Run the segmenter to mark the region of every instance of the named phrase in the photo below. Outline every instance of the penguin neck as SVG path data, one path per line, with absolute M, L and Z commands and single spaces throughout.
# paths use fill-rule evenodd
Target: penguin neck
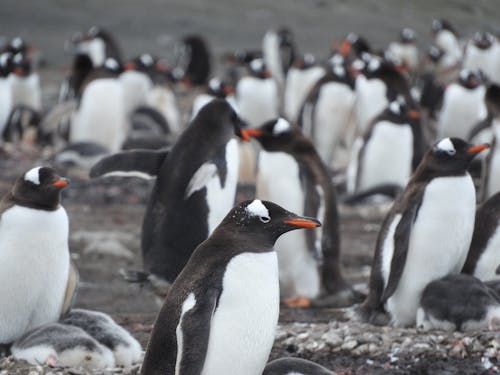
M 43 203 L 41 202 L 36 202 L 26 199 L 15 194 L 15 189 L 14 191 L 9 192 L 0 203 L 0 209 L 2 209 L 16 205 L 34 209 L 38 209 L 48 211 L 56 211 L 60 206 L 60 199 L 46 200 L 48 201 Z

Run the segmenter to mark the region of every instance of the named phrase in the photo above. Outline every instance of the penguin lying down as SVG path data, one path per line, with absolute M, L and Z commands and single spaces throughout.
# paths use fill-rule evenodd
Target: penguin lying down
M 118 366 L 130 368 L 142 360 L 142 349 L 140 344 L 132 335 L 119 325 L 110 317 L 104 313 L 81 309 L 72 309 L 59 323 L 51 323 L 43 325 L 27 333 L 13 343 L 11 350 L 15 358 L 25 360 L 33 364 L 47 364 L 51 366 L 84 368 L 89 369 L 99 369 Z
M 500 330 L 500 298 L 495 291 L 473 276 L 462 274 L 453 274 L 429 283 L 423 292 L 417 312 L 417 328 L 426 331 L 433 329 L 440 329 L 448 331 L 466 331 L 487 329 L 492 330 Z

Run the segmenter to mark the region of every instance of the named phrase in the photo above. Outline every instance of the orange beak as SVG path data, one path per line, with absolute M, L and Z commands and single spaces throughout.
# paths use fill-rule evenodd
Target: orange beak
M 15 67 L 13 70 L 14 74 L 18 76 L 22 76 L 23 72 L 23 69 L 20 67 Z
M 132 70 L 136 69 L 136 64 L 133 62 L 125 62 L 123 66 L 124 70 L 129 71 L 127 70 Z
M 234 93 L 234 91 L 233 87 L 229 86 L 224 86 L 223 91 L 225 95 L 230 95 Z
M 312 218 L 298 217 L 290 219 L 284 220 L 284 223 L 287 224 L 292 225 L 299 228 L 313 228 L 320 227 L 321 223 L 317 220 Z
M 346 56 L 349 54 L 351 47 L 352 46 L 350 42 L 346 40 L 343 40 L 341 43 L 339 50 L 339 53 L 343 56 L 345 57 Z
M 69 184 L 69 180 L 64 178 L 60 178 L 52 183 L 52 186 L 62 188 L 67 187 Z
M 419 111 L 415 110 L 409 110 L 407 113 L 407 117 L 411 119 L 418 119 L 420 118 L 420 114 Z
M 247 141 L 252 137 L 260 136 L 262 134 L 262 130 L 254 128 L 244 128 L 240 129 L 241 138 L 246 141 Z
M 478 144 L 480 145 L 475 145 L 468 147 L 466 151 L 469 153 L 478 153 L 486 149 L 490 148 L 490 145 L 488 144 Z

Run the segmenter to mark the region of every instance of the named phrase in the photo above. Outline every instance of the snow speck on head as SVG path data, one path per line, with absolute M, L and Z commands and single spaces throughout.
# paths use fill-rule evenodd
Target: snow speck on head
M 268 210 L 260 200 L 253 200 L 246 208 L 246 210 L 249 215 L 254 216 L 269 218 L 269 212 Z
M 288 131 L 291 129 L 291 126 L 289 122 L 283 118 L 279 118 L 273 128 L 273 135 L 277 135 Z
M 451 138 L 445 138 L 441 140 L 436 146 L 437 149 L 448 152 L 452 152 L 456 151 L 454 146 L 450 139 Z
M 25 181 L 29 181 L 36 185 L 38 185 L 40 184 L 39 175 L 39 171 L 41 167 L 35 167 L 25 173 L 24 178 Z

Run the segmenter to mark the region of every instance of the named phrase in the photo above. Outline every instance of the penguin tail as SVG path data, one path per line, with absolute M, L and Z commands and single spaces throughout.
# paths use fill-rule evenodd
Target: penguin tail
M 169 153 L 169 149 L 152 150 L 138 149 L 117 153 L 100 159 L 90 170 L 90 177 L 93 178 L 104 176 L 108 177 L 111 176 L 136 177 L 147 179 L 152 179 L 157 177 L 161 166 Z
M 341 198 L 341 202 L 348 205 L 354 205 L 362 202 L 366 199 L 375 195 L 382 195 L 394 199 L 403 191 L 403 187 L 399 185 L 395 184 L 385 184 L 383 185 L 379 185 L 372 188 L 349 195 Z

